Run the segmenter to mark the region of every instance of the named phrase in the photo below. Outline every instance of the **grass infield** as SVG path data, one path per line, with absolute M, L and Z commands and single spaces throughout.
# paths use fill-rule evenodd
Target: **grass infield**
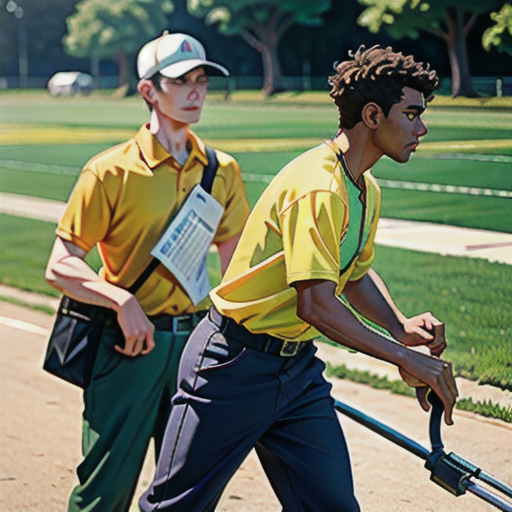
M 1 94 L 0 99 L 2 114 L 0 126 L 0 186 L 2 191 L 65 201 L 82 166 L 93 155 L 132 136 L 147 118 L 147 110 L 139 98 L 115 99 L 96 94 L 89 98 L 51 98 L 42 93 Z M 206 104 L 200 124 L 194 128 L 209 144 L 233 154 L 240 162 L 249 201 L 252 206 L 270 179 L 284 165 L 302 152 L 333 136 L 337 121 L 335 111 L 327 94 L 284 94 L 270 100 L 263 100 L 253 93 L 238 93 L 229 101 L 222 101 L 214 93 Z M 401 166 L 387 159 L 380 160 L 372 171 L 378 179 L 389 181 L 499 190 L 512 192 L 512 143 L 509 136 L 512 119 L 507 99 L 469 102 L 451 102 L 456 106 L 446 107 L 446 99 L 437 98 L 424 116 L 430 131 L 409 163 Z M 512 199 L 440 192 L 389 188 L 383 180 L 385 194 L 383 216 L 419 220 L 507 232 L 512 232 Z M 483 103 L 494 108 L 481 107 Z

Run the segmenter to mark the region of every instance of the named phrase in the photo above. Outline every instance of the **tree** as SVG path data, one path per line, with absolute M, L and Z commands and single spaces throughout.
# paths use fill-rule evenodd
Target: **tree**
M 73 12 L 76 0 L 0 0 L 0 75 L 13 75 L 18 66 L 18 60 L 20 49 L 21 36 L 25 35 L 29 75 L 45 75 L 51 63 L 58 61 L 62 62 L 63 56 L 60 40 L 66 29 L 65 19 Z M 25 34 L 19 33 L 23 22 Z M 21 13 L 17 13 L 20 7 L 22 9 Z
M 452 77 L 452 96 L 476 96 L 472 83 L 467 48 L 467 36 L 473 26 L 478 15 L 489 10 L 503 2 L 499 0 L 437 0 L 433 1 L 417 0 L 357 0 L 363 5 L 368 6 L 357 19 L 359 24 L 368 28 L 371 32 L 377 33 L 383 25 L 391 37 L 398 39 L 405 37 L 417 38 L 420 31 L 428 32 L 443 39 L 446 43 L 450 62 Z
M 226 35 L 237 35 L 241 37 L 261 54 L 262 58 L 264 80 L 263 91 L 267 96 L 284 90 L 281 69 L 278 57 L 278 49 L 281 38 L 293 24 L 317 25 L 323 22 L 320 15 L 331 8 L 331 0 L 188 0 L 188 10 L 195 17 L 205 17 L 206 24 L 217 24 L 218 31 Z
M 489 28 L 484 32 L 482 40 L 483 47 L 488 51 L 490 50 L 491 46 L 496 46 L 499 52 L 507 53 L 512 56 L 512 5 L 507 3 L 503 5 L 499 12 L 494 12 L 490 14 L 491 19 L 496 22 L 495 25 Z
M 96 57 L 100 59 L 114 59 L 119 66 L 119 86 L 128 88 L 134 66 L 129 65 L 130 61 L 142 45 L 148 40 L 157 36 L 167 25 L 166 15 L 172 12 L 174 7 L 172 2 L 167 0 L 119 0 L 108 2 L 104 0 L 83 0 L 76 5 L 77 12 L 67 19 L 68 34 L 62 39 L 67 53 L 76 57 Z

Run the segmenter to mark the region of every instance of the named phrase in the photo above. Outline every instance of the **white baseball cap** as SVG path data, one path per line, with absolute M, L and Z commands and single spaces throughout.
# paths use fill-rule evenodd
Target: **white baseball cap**
M 213 62 L 206 60 L 206 55 L 204 47 L 198 40 L 188 35 L 179 33 L 168 34 L 166 30 L 160 37 L 149 42 L 144 45 L 139 52 L 137 62 L 138 73 L 140 79 L 147 79 L 159 72 L 163 75 L 170 78 L 176 78 L 181 76 L 193 69 L 200 66 L 206 66 L 218 71 L 227 77 L 229 74 L 228 70 L 222 66 Z

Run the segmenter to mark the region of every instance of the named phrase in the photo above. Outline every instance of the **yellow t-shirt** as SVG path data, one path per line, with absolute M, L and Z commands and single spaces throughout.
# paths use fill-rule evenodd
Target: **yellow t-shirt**
M 354 183 L 347 169 L 340 149 L 329 141 L 299 156 L 282 169 L 263 193 L 250 215 L 229 266 L 220 285 L 209 294 L 218 311 L 255 333 L 267 333 L 287 340 L 298 341 L 311 339 L 319 335 L 318 331 L 296 315 L 297 297 L 293 282 L 314 279 L 330 280 L 337 284 L 336 293 L 341 294 L 348 280 L 358 280 L 369 270 L 374 258 L 374 241 L 380 210 L 380 191 L 369 171 L 365 173 L 363 191 Z
M 138 278 L 152 258 L 150 253 L 162 234 L 170 216 L 178 210 L 193 187 L 200 182 L 207 159 L 204 143 L 190 131 L 187 140 L 189 158 L 182 168 L 144 125 L 134 138 L 96 156 L 85 165 L 74 189 L 56 231 L 58 236 L 88 251 L 97 244 L 103 264 L 100 275 L 110 283 L 127 288 Z M 229 240 L 241 231 L 249 213 L 239 167 L 234 158 L 217 150 L 219 165 L 211 194 L 225 209 L 214 239 L 215 244 Z M 148 315 L 164 313 L 177 315 L 194 310 L 191 300 L 168 269 L 160 264 L 135 295 Z

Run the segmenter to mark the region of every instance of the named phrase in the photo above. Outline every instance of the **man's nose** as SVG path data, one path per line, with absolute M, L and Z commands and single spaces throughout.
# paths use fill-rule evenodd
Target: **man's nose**
M 418 124 L 415 130 L 415 133 L 417 137 L 422 137 L 427 134 L 428 130 L 427 127 L 421 118 L 418 118 Z
M 197 101 L 195 100 L 199 99 L 199 95 L 195 86 L 190 92 L 188 96 L 188 100 L 193 101 Z

